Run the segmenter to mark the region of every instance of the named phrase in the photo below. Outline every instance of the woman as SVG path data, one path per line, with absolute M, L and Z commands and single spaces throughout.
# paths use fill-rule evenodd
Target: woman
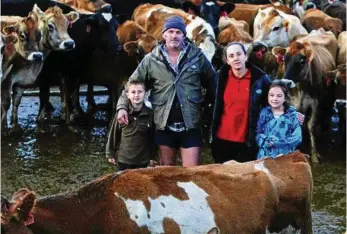
M 246 50 L 242 43 L 236 42 L 231 42 L 225 47 L 224 52 L 226 64 L 221 68 L 217 85 L 216 101 L 215 101 L 212 126 L 212 146 L 211 144 L 212 155 L 217 163 L 223 163 L 230 160 L 235 160 L 240 162 L 244 162 L 256 159 L 257 148 L 255 142 L 255 131 L 260 111 L 267 103 L 267 95 L 269 86 L 272 82 L 267 75 L 261 70 L 255 66 L 247 62 Z

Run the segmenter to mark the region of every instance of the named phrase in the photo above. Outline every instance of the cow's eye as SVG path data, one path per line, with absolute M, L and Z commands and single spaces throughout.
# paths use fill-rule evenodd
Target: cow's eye
M 305 64 L 306 63 L 304 58 L 302 58 L 302 60 L 301 58 L 299 62 L 301 66 L 304 66 Z
M 272 31 L 277 31 L 281 28 L 277 26 L 273 28 Z
M 25 39 L 26 41 L 26 37 L 27 38 L 25 33 L 23 33 L 25 32 L 21 33 L 19 37 L 20 37 L 20 39 L 24 41 Z
M 56 28 L 55 27 L 52 23 L 49 23 L 48 26 L 49 30 L 52 31 Z

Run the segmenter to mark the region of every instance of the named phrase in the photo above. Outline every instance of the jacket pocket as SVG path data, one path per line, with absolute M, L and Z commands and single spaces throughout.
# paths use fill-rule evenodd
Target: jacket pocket
M 167 99 L 161 98 L 154 98 L 150 96 L 148 99 L 150 103 L 154 106 L 160 106 L 164 105 L 167 101 Z
M 188 100 L 193 103 L 199 103 L 203 102 L 204 99 L 202 95 L 198 96 L 188 96 Z

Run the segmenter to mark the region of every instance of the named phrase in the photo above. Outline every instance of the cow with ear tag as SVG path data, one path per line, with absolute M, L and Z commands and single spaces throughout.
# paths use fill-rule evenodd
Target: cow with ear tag
M 307 122 L 305 122 L 310 137 L 311 153 L 311 160 L 318 163 L 321 158 L 317 146 L 317 142 L 318 134 L 317 128 L 321 128 L 320 131 L 324 131 L 329 123 L 333 105 L 336 97 L 334 91 L 335 85 L 331 78 L 326 75 L 330 71 L 335 70 L 335 63 L 336 53 L 338 46 L 336 38 L 332 32 L 326 32 L 323 30 L 314 30 L 309 35 L 300 38 L 290 44 L 288 48 L 274 47 L 273 52 L 279 57 L 284 55 L 284 63 L 285 69 L 284 78 L 292 81 L 297 85 L 292 94 L 291 101 L 298 111 L 309 117 Z
M 38 32 L 34 35 L 36 40 L 37 45 L 40 51 L 40 61 L 29 64 L 22 64 L 15 60 L 7 61 L 7 65 L 13 65 L 14 67 L 8 74 L 6 78 L 2 83 L 2 100 L 3 114 L 2 116 L 3 126 L 6 126 L 6 117 L 10 102 L 10 91 L 12 90 L 13 93 L 12 98 L 13 107 L 11 120 L 14 129 L 19 129 L 17 117 L 18 113 L 18 108 L 25 88 L 35 86 L 37 78 L 42 69 L 45 60 L 52 50 L 61 51 L 66 51 L 74 48 L 75 44 L 67 32 L 68 26 L 75 22 L 79 17 L 78 13 L 72 12 L 64 15 L 59 7 L 50 7 L 44 12 L 35 4 L 32 11 L 29 14 L 28 18 L 29 26 L 36 25 Z M 3 30 L 7 31 L 16 26 L 8 26 Z M 32 58 L 36 58 L 39 55 L 36 55 Z M 18 51 L 17 46 L 15 51 Z

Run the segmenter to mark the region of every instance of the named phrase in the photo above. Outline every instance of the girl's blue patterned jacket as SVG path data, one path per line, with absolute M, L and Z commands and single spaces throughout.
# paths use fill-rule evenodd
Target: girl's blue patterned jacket
M 280 154 L 286 154 L 295 151 L 297 147 L 302 141 L 302 134 L 301 127 L 297 118 L 297 113 L 296 109 L 291 105 L 286 112 L 276 119 L 273 114 L 270 106 L 262 108 L 257 125 L 257 129 L 256 142 L 259 147 L 259 151 L 257 157 L 259 159 L 267 156 L 274 157 Z M 270 148 L 269 144 L 270 140 L 273 144 Z

